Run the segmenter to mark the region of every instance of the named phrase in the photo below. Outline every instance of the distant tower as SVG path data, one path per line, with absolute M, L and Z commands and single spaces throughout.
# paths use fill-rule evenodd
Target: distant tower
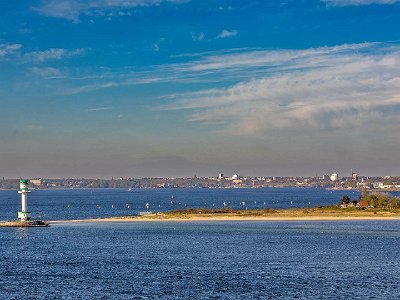
M 28 180 L 25 180 L 21 179 L 20 182 L 20 190 L 17 192 L 21 194 L 21 199 L 22 205 L 21 210 L 22 211 L 18 212 L 18 219 L 21 221 L 29 221 L 30 219 L 30 214 L 27 209 L 27 197 L 30 192 L 28 189 Z

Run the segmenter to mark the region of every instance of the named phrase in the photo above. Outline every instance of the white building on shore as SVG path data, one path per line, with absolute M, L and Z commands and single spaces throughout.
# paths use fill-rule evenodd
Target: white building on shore
M 330 180 L 333 181 L 338 181 L 339 177 L 337 173 L 333 173 L 332 175 L 331 173 Z

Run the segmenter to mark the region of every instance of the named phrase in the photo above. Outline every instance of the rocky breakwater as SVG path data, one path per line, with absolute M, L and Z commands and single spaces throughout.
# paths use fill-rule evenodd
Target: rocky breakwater
M 36 221 L 12 221 L 0 222 L 0 227 L 48 227 L 49 225 L 47 222 L 39 220 L 34 220 Z

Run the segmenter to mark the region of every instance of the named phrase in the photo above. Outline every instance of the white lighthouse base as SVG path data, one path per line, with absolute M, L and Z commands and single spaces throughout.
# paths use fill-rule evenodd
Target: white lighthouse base
M 21 221 L 29 221 L 31 218 L 31 213 L 29 212 L 18 212 L 18 219 Z

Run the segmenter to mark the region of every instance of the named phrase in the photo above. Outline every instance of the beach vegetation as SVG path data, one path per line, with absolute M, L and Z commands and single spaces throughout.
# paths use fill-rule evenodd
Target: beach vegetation
M 340 204 L 344 204 L 348 205 L 349 204 L 351 200 L 349 196 L 348 195 L 344 195 L 341 200 Z
M 368 194 L 364 193 L 360 198 L 359 201 L 355 200 L 351 200 L 348 195 L 344 195 L 341 200 L 338 204 L 338 207 L 344 208 L 348 208 L 355 207 L 361 209 L 373 208 L 386 209 L 395 209 L 400 208 L 400 198 L 387 193 L 377 192 Z
M 367 204 L 367 207 L 382 208 L 391 209 L 395 209 L 400 208 L 400 198 L 392 195 L 388 193 L 381 193 L 377 192 L 368 195 L 361 200 L 363 205 Z
M 271 209 L 239 210 L 224 208 L 218 209 L 194 208 L 156 213 L 150 215 L 135 217 L 140 219 L 179 220 L 217 220 L 220 218 L 221 220 L 234 219 L 252 219 L 256 220 L 265 219 L 277 220 L 296 219 L 327 219 L 325 220 L 347 218 L 345 219 L 370 218 L 376 219 L 383 218 L 400 218 L 400 208 L 396 209 L 382 208 L 352 207 L 346 209 L 342 209 L 336 205 L 319 208 L 300 208 L 278 209 Z

